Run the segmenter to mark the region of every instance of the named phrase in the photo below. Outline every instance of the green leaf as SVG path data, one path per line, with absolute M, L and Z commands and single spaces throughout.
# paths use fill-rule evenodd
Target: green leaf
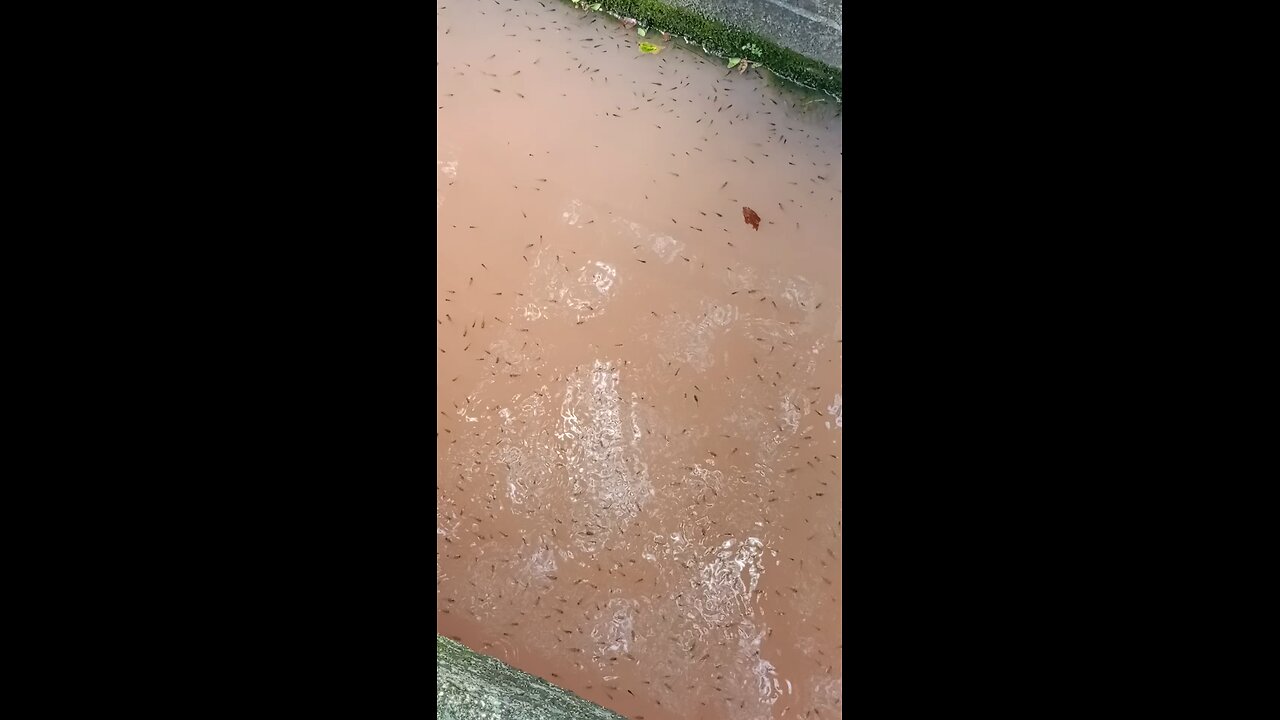
M 590 6 L 591 9 L 595 11 L 599 11 L 602 7 L 601 3 L 598 3 L 598 2 L 591 5 Z
M 651 43 L 646 42 L 642 42 L 638 45 L 642 53 L 651 54 L 656 54 L 660 49 L 658 46 Z
M 735 67 L 741 62 L 741 58 L 729 58 L 728 68 L 732 69 Z
M 637 31 L 639 36 L 643 37 L 647 35 L 647 31 L 648 32 L 646 28 L 638 28 Z

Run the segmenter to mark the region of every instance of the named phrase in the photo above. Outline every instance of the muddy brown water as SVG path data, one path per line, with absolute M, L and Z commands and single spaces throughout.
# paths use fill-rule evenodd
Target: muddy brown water
M 664 47 L 656 56 L 639 53 L 637 33 L 606 16 L 538 0 L 482 0 L 437 6 L 437 617 L 438 631 L 635 719 L 839 717 L 842 711 L 842 491 L 841 118 L 831 100 L 781 87 L 753 69 L 742 75 L 660 36 L 644 38 Z M 744 205 L 761 217 L 758 231 L 744 221 Z

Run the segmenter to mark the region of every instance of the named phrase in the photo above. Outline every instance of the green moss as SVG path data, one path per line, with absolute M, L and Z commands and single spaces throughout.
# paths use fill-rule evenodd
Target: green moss
M 481 655 L 450 639 L 437 635 L 437 716 L 446 720 L 497 720 L 509 718 L 524 718 L 546 720 L 626 720 L 619 715 L 541 679 L 518 670 L 494 658 Z
M 622 17 L 629 17 L 638 20 L 641 26 L 663 31 L 701 45 L 707 52 L 725 58 L 744 57 L 767 68 L 782 77 L 802 85 L 823 91 L 838 99 L 842 99 L 842 72 L 823 63 L 776 44 L 756 34 L 739 29 L 708 17 L 694 10 L 667 5 L 659 0 L 597 0 L 604 10 Z

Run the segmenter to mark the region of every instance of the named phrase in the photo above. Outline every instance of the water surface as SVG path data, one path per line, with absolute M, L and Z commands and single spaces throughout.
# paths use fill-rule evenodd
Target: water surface
M 635 719 L 840 717 L 842 700 L 842 579 L 839 573 L 842 487 L 841 118 L 832 103 L 787 90 L 751 71 L 743 75 L 651 33 L 661 53 L 641 55 L 636 34 L 609 17 L 538 0 L 486 0 L 437 6 L 437 54 L 437 619 L 440 632 Z M 743 221 L 743 206 L 761 216 L 758 231 Z

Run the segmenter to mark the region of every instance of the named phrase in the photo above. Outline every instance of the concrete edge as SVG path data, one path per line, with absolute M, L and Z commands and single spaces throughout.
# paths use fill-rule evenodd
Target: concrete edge
M 636 19 L 641 27 L 674 35 L 698 45 L 708 54 L 726 59 L 741 57 L 768 69 L 780 77 L 805 87 L 823 92 L 842 102 L 842 71 L 819 60 L 794 51 L 758 34 L 690 8 L 682 7 L 660 0 L 595 0 L 602 10 L 615 17 Z M 562 0 L 566 5 L 573 6 L 568 0 Z

